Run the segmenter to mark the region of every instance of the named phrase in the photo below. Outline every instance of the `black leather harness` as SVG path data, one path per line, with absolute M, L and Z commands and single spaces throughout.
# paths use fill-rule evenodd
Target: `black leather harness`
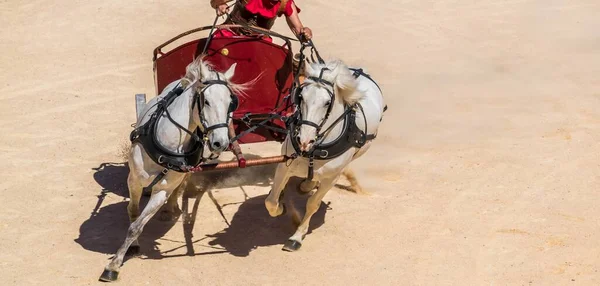
M 182 94 L 184 90 L 181 86 L 169 92 L 163 99 L 157 102 L 156 109 L 147 122 L 133 130 L 130 135 L 130 139 L 132 143 L 137 143 L 141 144 L 148 155 L 154 162 L 168 170 L 173 170 L 179 172 L 186 172 L 186 166 L 193 166 L 201 162 L 204 143 L 200 138 L 204 138 L 202 132 L 198 127 L 194 132 L 190 134 L 192 139 L 192 145 L 189 151 L 182 153 L 175 153 L 168 150 L 159 143 L 156 136 L 159 118 L 170 117 L 167 108 L 176 98 Z M 187 131 L 187 129 L 177 126 L 181 129 Z
M 201 82 L 204 86 L 200 93 L 195 93 L 193 101 L 197 107 L 202 128 L 198 127 L 194 131 L 190 131 L 173 120 L 169 113 L 168 108 L 173 102 L 178 97 L 185 91 L 183 87 L 177 86 L 161 99 L 157 102 L 155 110 L 148 121 L 131 132 L 130 137 L 130 142 L 141 144 L 146 152 L 153 161 L 164 168 L 163 175 L 169 170 L 180 172 L 188 172 L 193 167 L 204 161 L 203 150 L 208 138 L 206 135 L 213 130 L 220 128 L 228 128 L 228 123 L 221 123 L 206 127 L 202 114 L 204 98 L 204 92 L 209 86 L 217 84 L 225 85 L 230 91 L 232 98 L 231 104 L 228 109 L 228 114 L 232 112 L 237 108 L 238 100 L 229 87 L 226 81 L 221 80 L 217 75 L 218 80 L 212 80 Z M 173 152 L 163 147 L 158 141 L 156 136 L 159 119 L 165 117 L 169 120 L 176 126 L 191 136 L 191 143 L 190 150 L 182 153 Z
M 301 152 L 298 140 L 292 140 L 292 145 L 297 154 L 308 158 L 312 157 L 318 160 L 329 160 L 340 156 L 353 147 L 360 148 L 364 146 L 367 142 L 376 138 L 375 134 L 368 135 L 357 126 L 356 121 L 356 108 L 362 109 L 358 103 L 353 106 L 346 106 L 345 112 L 340 117 L 338 122 L 343 122 L 342 132 L 340 136 L 331 142 L 327 143 L 316 144 L 309 152 Z M 291 128 L 297 132 L 300 125 L 293 124 Z
M 368 142 L 376 139 L 376 134 L 367 134 L 356 125 L 356 113 L 359 109 L 365 121 L 365 130 L 366 128 L 366 117 L 363 109 L 359 102 L 352 105 L 347 105 L 343 114 L 337 119 L 333 123 L 328 129 L 319 134 L 322 127 L 327 120 L 331 111 L 331 103 L 328 107 L 327 113 L 321 124 L 303 120 L 299 107 L 293 118 L 290 122 L 291 142 L 296 154 L 309 159 L 309 167 L 308 180 L 312 180 L 313 176 L 313 168 L 314 160 L 329 160 L 340 156 L 353 147 L 360 149 Z M 309 125 L 317 128 L 317 139 L 310 151 L 302 152 L 295 135 L 299 133 L 300 125 Z M 308 77 L 316 83 L 305 83 L 297 89 L 295 96 L 296 105 L 300 106 L 302 88 L 307 85 L 318 83 L 334 88 L 333 83 L 327 81 L 322 78 L 323 72 L 328 69 L 323 67 L 319 77 Z M 343 120 L 343 128 L 340 136 L 331 142 L 327 143 L 320 143 L 328 131 Z M 361 69 L 350 69 L 354 71 L 354 78 L 364 76 L 372 81 L 381 90 L 375 81 Z M 335 98 L 334 92 L 327 89 L 331 97 L 332 104 Z M 385 105 L 384 112 L 388 109 Z

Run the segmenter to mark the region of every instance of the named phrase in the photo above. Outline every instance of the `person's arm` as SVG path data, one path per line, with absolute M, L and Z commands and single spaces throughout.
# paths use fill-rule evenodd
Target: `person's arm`
M 287 23 L 292 32 L 299 38 L 301 34 L 305 36 L 308 41 L 312 38 L 312 32 L 310 28 L 306 27 L 304 27 L 298 15 L 298 13 L 294 2 L 292 2 L 292 14 L 286 18 Z
M 211 7 L 212 7 L 217 10 L 217 15 L 219 16 L 223 15 L 228 12 L 229 9 L 227 3 L 228 0 L 212 0 L 210 1 Z

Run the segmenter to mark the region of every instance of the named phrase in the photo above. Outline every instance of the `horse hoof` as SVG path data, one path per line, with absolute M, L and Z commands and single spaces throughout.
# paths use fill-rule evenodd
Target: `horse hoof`
M 129 247 L 126 253 L 126 256 L 134 256 L 140 253 L 140 246 L 138 245 L 133 245 Z
M 113 282 L 117 280 L 118 276 L 118 272 L 110 270 L 104 270 L 102 274 L 99 279 L 99 281 L 106 282 Z
M 283 251 L 294 252 L 300 249 L 301 245 L 303 245 L 299 242 L 294 240 L 287 240 L 282 249 Z

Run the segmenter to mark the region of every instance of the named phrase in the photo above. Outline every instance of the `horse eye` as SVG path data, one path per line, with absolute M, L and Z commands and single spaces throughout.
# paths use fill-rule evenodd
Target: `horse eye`
M 209 107 L 210 107 L 210 105 L 208 101 L 209 100 L 204 100 L 204 104 Z
M 325 104 L 325 107 L 328 107 L 331 103 L 331 101 L 327 101 Z

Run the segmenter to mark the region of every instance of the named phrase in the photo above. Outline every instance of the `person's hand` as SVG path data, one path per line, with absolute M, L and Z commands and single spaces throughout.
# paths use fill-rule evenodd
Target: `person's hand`
M 307 27 L 303 27 L 300 34 L 305 37 L 303 38 L 307 41 L 312 39 L 312 31 L 311 29 Z
M 217 15 L 220 16 L 224 15 L 225 13 L 229 12 L 229 8 L 227 4 L 225 3 L 224 3 L 220 5 L 216 8 Z

